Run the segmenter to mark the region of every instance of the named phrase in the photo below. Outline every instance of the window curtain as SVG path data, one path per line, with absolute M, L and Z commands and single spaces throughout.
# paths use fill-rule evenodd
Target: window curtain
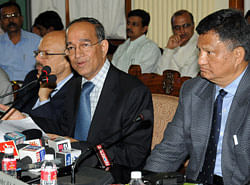
M 125 0 L 69 0 L 69 4 L 70 20 L 71 21 L 77 18 L 85 16 L 89 17 L 93 17 L 97 19 L 104 25 L 106 33 L 106 38 L 117 39 L 126 39 L 126 27 L 125 4 Z M 57 12 L 61 17 L 65 26 L 65 0 L 32 0 L 31 3 L 32 25 L 36 17 L 42 12 L 48 10 L 53 10 Z
M 126 37 L 126 27 L 125 6 L 125 1 L 123 0 L 70 0 L 70 19 L 71 21 L 77 18 L 86 16 L 89 17 L 93 17 L 97 19 L 104 25 L 106 32 L 106 36 L 107 38 L 118 39 L 125 39 Z

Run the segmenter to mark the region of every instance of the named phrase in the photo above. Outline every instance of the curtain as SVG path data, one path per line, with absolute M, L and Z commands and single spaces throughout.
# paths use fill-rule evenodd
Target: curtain
M 70 0 L 70 11 L 69 9 L 70 15 L 70 19 L 71 21 L 77 18 L 85 16 L 89 17 L 93 17 L 97 19 L 103 24 L 106 31 L 106 36 L 107 38 L 118 39 L 125 39 L 126 37 L 126 27 L 125 6 L 125 1 L 123 0 Z
M 48 10 L 52 10 L 57 12 L 60 16 L 65 28 L 65 0 L 32 0 L 31 3 L 31 8 L 32 24 L 33 26 L 35 18 L 41 13 Z

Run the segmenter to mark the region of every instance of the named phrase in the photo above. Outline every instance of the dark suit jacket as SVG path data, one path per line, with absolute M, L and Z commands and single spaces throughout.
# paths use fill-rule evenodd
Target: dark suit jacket
M 210 134 L 213 111 L 213 105 L 215 94 L 215 84 L 212 83 L 198 76 L 197 78 L 189 80 L 182 86 L 178 107 L 174 118 L 165 131 L 163 141 L 155 147 L 147 161 L 145 169 L 156 172 L 166 172 L 175 171 L 189 154 L 190 160 L 186 172 L 187 178 L 195 180 L 198 176 L 199 172 L 202 168 L 203 163 Z M 239 85 L 231 105 L 224 133 L 222 147 L 222 172 L 224 184 L 228 185 L 245 184 L 250 180 L 250 112 L 250 68 L 248 67 Z M 238 140 L 238 144 L 235 144 L 234 135 L 236 135 Z
M 69 136 L 73 129 L 72 127 L 75 118 L 76 106 L 78 99 L 74 97 L 79 97 L 80 93 L 80 87 L 81 81 L 80 77 L 75 73 L 74 76 L 51 98 L 49 102 L 33 110 L 32 109 L 38 98 L 38 94 L 39 86 L 38 82 L 32 89 L 25 90 L 18 95 L 18 101 L 15 107 L 21 111 L 29 114 L 39 127 L 40 126 L 46 133 L 52 133 L 64 136 Z M 37 70 L 34 70 L 27 74 L 25 79 L 24 84 L 25 85 L 32 81 L 37 79 Z
M 136 78 L 129 75 L 117 69 L 111 64 L 110 68 L 106 77 L 100 97 L 92 120 L 88 136 L 87 142 L 72 143 L 72 148 L 80 148 L 84 153 L 87 147 L 102 143 L 103 139 L 129 124 L 131 124 L 128 128 L 103 143 L 107 146 L 119 140 L 115 145 L 108 147 L 107 152 L 109 158 L 115 167 L 112 169 L 112 173 L 115 177 L 116 181 L 127 183 L 130 178 L 129 174 L 132 169 L 140 170 L 144 165 L 145 161 L 151 150 L 151 146 L 153 126 L 153 109 L 151 93 L 147 87 Z M 81 89 L 81 85 L 82 77 L 76 75 L 51 99 L 50 103 L 45 104 L 34 110 L 31 110 L 37 99 L 38 88 L 26 94 L 31 94 L 23 99 L 28 99 L 28 103 L 20 109 L 30 114 L 33 120 L 46 132 L 74 137 L 75 121 L 78 108 Z M 132 124 L 133 120 L 144 110 L 149 110 L 152 115 L 143 123 Z M 99 163 L 96 155 L 93 155 L 84 161 L 83 165 L 95 166 Z M 34 79 L 29 78 L 28 82 Z
M 118 130 L 129 124 L 131 124 L 128 129 L 124 129 L 123 131 L 106 141 L 105 146 L 118 140 L 119 142 L 107 149 L 108 156 L 114 165 L 124 166 L 133 169 L 141 169 L 144 165 L 146 158 L 149 154 L 151 145 L 153 126 L 153 113 L 152 98 L 149 89 L 136 78 L 129 75 L 117 69 L 111 65 L 107 75 L 91 124 L 87 140 L 86 142 L 75 143 L 71 146 L 80 148 L 84 151 L 87 146 L 102 143 L 103 139 Z M 134 130 L 138 124 L 132 124 L 133 120 L 145 109 L 149 110 L 152 114 L 149 120 L 141 124 L 137 130 L 128 135 L 127 134 Z M 130 178 L 128 172 L 124 177 L 118 177 L 119 182 L 126 181 Z M 120 138 L 124 137 L 124 139 Z

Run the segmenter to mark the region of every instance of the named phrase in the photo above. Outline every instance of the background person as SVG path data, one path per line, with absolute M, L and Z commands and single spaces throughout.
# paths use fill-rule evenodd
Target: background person
M 46 83 L 37 84 L 33 89 L 28 89 L 20 93 L 18 97 L 19 101 L 15 107 L 20 111 L 28 114 L 35 122 L 35 123 L 47 133 L 51 133 L 60 135 L 65 136 L 69 136 L 72 125 L 72 121 L 75 117 L 75 113 L 73 108 L 77 102 L 71 97 L 79 97 L 80 85 L 80 80 L 78 80 L 78 75 L 73 72 L 67 57 L 65 55 L 65 31 L 52 31 L 43 37 L 37 51 L 35 51 L 36 55 L 36 69 L 28 73 L 24 81 L 24 86 L 34 80 L 37 80 L 41 73 L 43 67 L 48 65 L 51 69 L 50 75 L 56 75 L 57 79 L 56 82 L 57 86 L 54 88 L 49 87 Z
M 150 20 L 150 15 L 143 10 L 137 9 L 131 11 L 128 13 L 127 28 L 127 35 L 128 39 L 122 44 L 118 47 L 113 56 L 112 63 L 119 69 L 125 72 L 128 72 L 130 65 L 140 65 L 142 73 L 150 73 L 155 70 L 155 66 L 159 59 L 161 55 L 160 49 L 157 44 L 147 38 L 146 37 Z
M 195 26 L 192 14 L 186 10 L 179 10 L 172 15 L 171 22 L 173 34 L 169 39 L 166 47 L 156 67 L 156 73 L 161 74 L 166 70 L 172 70 L 177 71 L 182 75 L 180 76 L 196 77 L 199 71 L 198 60 L 198 50 L 196 46 L 198 37 L 194 30 Z
M 35 67 L 35 60 L 33 56 L 33 51 L 36 50 L 40 41 L 40 37 L 32 33 L 22 30 L 23 18 L 22 13 L 21 15 L 21 10 L 18 4 L 14 2 L 8 2 L 0 5 L 0 13 L 1 18 L 0 21 L 2 28 L 5 32 L 4 34 L 0 35 L 0 55 L 1 57 L 0 62 L 0 66 L 8 75 L 11 81 L 15 80 L 24 81 L 25 75 Z
M 65 29 L 64 28 L 61 18 L 55 11 L 47 11 L 40 13 L 36 18 L 32 27 L 32 32 L 37 34 L 42 37 L 48 33 L 52 31 L 61 30 Z

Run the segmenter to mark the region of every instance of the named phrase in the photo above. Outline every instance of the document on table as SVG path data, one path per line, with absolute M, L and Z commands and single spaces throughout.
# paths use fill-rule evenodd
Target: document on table
M 29 117 L 24 118 L 26 119 L 18 120 L 0 120 L 0 142 L 3 142 L 4 140 L 4 135 L 8 132 L 16 131 L 21 132 L 25 130 L 32 129 L 38 129 L 42 131 L 44 137 L 45 136 L 46 136 L 45 132 Z

